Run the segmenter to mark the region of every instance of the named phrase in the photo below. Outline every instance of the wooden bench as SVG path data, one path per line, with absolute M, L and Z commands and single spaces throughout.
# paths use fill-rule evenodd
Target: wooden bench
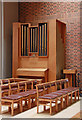
M 17 103 L 17 106 L 20 106 L 20 112 L 24 111 L 23 110 L 23 102 L 21 101 L 25 101 L 25 105 L 28 105 L 28 108 L 31 108 L 31 104 L 34 102 L 36 106 L 37 102 L 37 92 L 35 88 L 34 90 L 34 83 L 36 86 L 37 82 L 36 80 L 31 80 L 29 81 L 24 81 L 12 83 L 7 84 L 3 85 L 3 86 L 7 86 L 8 87 L 9 86 L 8 90 L 9 88 L 9 93 L 6 95 L 7 94 L 3 95 L 2 94 L 1 101 L 1 105 L 4 106 L 8 106 L 9 108 L 10 111 L 11 109 L 11 114 L 14 115 L 14 103 Z M 40 93 L 44 90 L 39 90 L 39 94 Z M 24 89 L 21 93 L 22 86 Z M 2 85 L 0 86 L 2 87 Z
M 1 94 L 2 96 L 6 96 L 10 95 L 9 84 L 5 84 L 0 86 L 1 88 Z
M 58 80 L 50 82 L 40 84 L 36 85 L 37 93 L 37 113 L 39 113 L 39 105 L 43 105 L 44 107 L 44 111 L 46 111 L 46 106 L 50 106 L 50 114 L 51 116 L 53 112 L 52 110 L 53 106 L 52 108 L 52 103 L 56 106 L 54 107 L 56 112 L 58 112 L 58 102 L 60 102 L 61 108 L 62 110 L 64 107 L 64 101 L 67 108 L 68 104 L 69 106 L 69 101 L 70 99 L 70 104 L 72 104 L 73 98 L 74 95 L 74 100 L 76 103 L 76 96 L 78 96 L 78 101 L 79 99 L 79 88 L 75 87 L 71 87 L 70 88 L 68 79 L 60 79 L 62 80 Z M 39 90 L 42 89 L 43 87 L 43 95 L 41 95 L 43 96 L 39 95 Z M 48 88 L 48 90 L 47 94 L 45 93 L 45 89 Z
M 24 81 L 30 81 L 34 80 L 38 82 L 38 83 L 42 83 L 42 79 L 33 79 L 21 78 L 9 78 L 5 79 L 0 79 L 0 81 L 1 85 L 8 84 L 8 83 L 12 83 Z
M 6 79 L 0 79 L 1 85 L 5 85 L 6 84 L 18 82 L 27 80 L 29 79 L 17 78 L 8 78 Z
M 25 82 L 29 81 L 30 82 L 31 80 L 33 85 L 35 85 L 30 87 L 33 88 L 35 86 L 36 82 L 37 84 L 42 82 L 42 79 L 32 79 L 18 78 L 9 78 L 7 79 L 1 79 L 1 88 L 2 96 L 7 95 L 11 95 L 9 94 L 16 93 L 18 90 L 18 92 L 21 91 L 25 91 L 26 87 L 25 86 Z
M 20 81 L 22 82 L 15 82 L 1 85 L 0 88 L 1 86 L 1 92 L 2 96 L 7 96 L 11 94 L 15 94 L 17 92 L 24 91 L 25 89 L 25 81 Z M 27 81 L 26 80 L 26 82 L 27 82 Z
M 0 79 L 1 85 L 8 84 L 9 83 L 9 79 Z

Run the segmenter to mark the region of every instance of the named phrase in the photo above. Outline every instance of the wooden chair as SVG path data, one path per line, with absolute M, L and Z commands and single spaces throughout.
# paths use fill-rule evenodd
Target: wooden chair
M 50 82 L 40 84 L 36 85 L 37 93 L 37 113 L 39 113 L 39 105 L 43 105 L 44 107 L 44 111 L 46 110 L 46 106 L 50 106 L 50 116 L 52 113 L 52 103 L 54 103 L 55 107 L 55 111 L 58 112 L 58 102 L 60 101 L 61 108 L 62 110 L 65 106 L 64 105 L 64 99 L 65 101 L 66 106 L 70 105 L 69 104 L 69 96 L 71 96 L 70 103 L 71 105 L 73 100 L 72 96 L 74 94 L 75 99 L 74 100 L 75 102 L 76 100 L 76 96 L 78 96 L 78 101 L 79 99 L 79 88 L 73 87 L 69 87 L 69 83 L 68 79 L 60 79 L 62 80 L 58 80 Z M 42 97 L 40 94 L 39 96 L 39 89 L 42 88 L 43 88 L 43 93 Z M 48 88 L 48 92 L 47 90 L 48 93 L 45 93 L 45 88 Z M 64 85 L 64 89 L 63 87 Z M 53 90 L 52 88 L 53 86 Z
M 2 96 L 6 96 L 10 95 L 9 84 L 4 84 L 6 85 L 1 85 L 1 92 Z
M 8 84 L 9 83 L 9 79 L 0 79 L 1 83 L 1 85 Z
M 25 105 L 26 106 L 27 104 L 28 108 L 31 108 L 32 107 L 32 103 L 36 105 L 37 101 L 37 93 L 36 89 L 34 89 L 36 84 L 38 83 L 37 80 L 32 80 L 28 81 L 28 80 L 23 81 L 25 80 L 21 81 L 19 79 L 19 83 L 18 81 L 12 81 L 14 82 L 9 81 L 8 85 L 7 83 L 9 93 L 6 97 L 6 95 L 2 96 L 1 101 L 1 105 L 4 106 L 8 106 L 9 110 L 8 108 L 9 112 L 11 109 L 11 115 L 14 115 L 14 104 L 17 103 L 18 108 L 20 105 L 20 112 L 22 112 Z M 43 89 L 42 89 L 40 90 L 39 91 L 40 95 L 42 95 Z M 25 101 L 25 104 L 23 104 L 23 101 Z

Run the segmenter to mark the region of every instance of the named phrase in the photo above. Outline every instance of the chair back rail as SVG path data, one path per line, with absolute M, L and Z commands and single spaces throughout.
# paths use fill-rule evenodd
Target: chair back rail
M 16 90 L 18 94 L 19 93 L 21 89 L 22 90 L 23 89 L 24 91 L 28 91 L 29 89 L 34 89 L 35 82 L 37 84 L 36 80 L 31 80 L 31 81 L 19 81 L 19 82 L 13 82 L 12 83 L 10 82 L 8 84 L 2 84 L 0 86 L 1 87 L 1 91 L 4 91 L 5 92 L 5 90 L 8 90 L 8 95 L 12 94 L 12 91 Z M 12 90 L 13 89 L 13 90 Z M 7 92 L 7 91 L 6 91 Z
M 37 100 L 39 96 L 39 89 L 43 89 L 43 94 L 47 93 L 44 91 L 46 90 L 46 88 L 48 93 L 57 91 L 58 89 L 61 90 L 62 88 L 62 84 L 64 88 L 70 87 L 69 86 L 69 82 L 68 78 L 64 79 L 48 82 L 39 84 L 36 85 L 37 93 Z M 53 87 L 53 88 L 52 89 L 52 87 Z
M 0 79 L 0 85 L 11 83 L 19 82 L 24 81 L 35 81 L 35 84 L 37 80 L 37 83 L 42 83 L 42 79 L 33 79 L 21 78 L 8 78 L 6 79 Z

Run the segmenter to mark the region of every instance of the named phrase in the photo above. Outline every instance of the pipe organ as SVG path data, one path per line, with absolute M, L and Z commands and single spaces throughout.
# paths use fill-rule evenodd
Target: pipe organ
M 21 56 L 28 56 L 28 24 L 24 25 L 22 23 L 21 28 L 21 34 L 22 32 L 21 37 Z
M 39 26 L 39 56 L 47 56 L 47 40 L 48 42 L 47 37 L 47 23 L 40 23 Z
M 65 51 L 64 50 L 65 44 L 65 40 L 66 24 L 56 19 L 47 21 L 42 21 L 38 23 L 36 24 L 38 25 L 33 26 L 29 23 L 24 23 L 16 22 L 18 23 L 13 23 L 13 54 L 12 59 L 13 57 L 12 66 L 12 76 L 15 77 L 36 77 L 42 77 L 46 76 L 46 81 L 50 81 L 61 78 L 61 69 L 62 71 L 65 67 L 65 59 L 64 55 Z M 33 74 L 30 74 L 30 70 L 32 73 Z M 35 71 L 36 74 L 34 74 Z M 33 72 L 32 70 L 33 68 Z M 44 75 L 43 73 L 44 71 Z
M 36 27 L 31 27 L 30 30 L 30 52 L 38 52 L 38 28 Z

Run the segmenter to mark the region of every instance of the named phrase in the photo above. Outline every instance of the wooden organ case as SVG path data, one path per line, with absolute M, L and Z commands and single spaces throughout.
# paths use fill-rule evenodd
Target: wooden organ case
M 35 26 L 33 26 L 29 23 L 22 23 L 16 22 L 18 23 L 13 23 L 13 57 L 12 65 L 13 63 L 12 72 L 12 77 L 33 77 L 43 77 L 45 78 L 45 82 L 55 80 L 61 78 L 61 69 L 62 71 L 65 67 L 65 61 L 64 52 L 65 42 L 66 24 L 56 19 L 52 20 L 37 23 L 37 25 Z

